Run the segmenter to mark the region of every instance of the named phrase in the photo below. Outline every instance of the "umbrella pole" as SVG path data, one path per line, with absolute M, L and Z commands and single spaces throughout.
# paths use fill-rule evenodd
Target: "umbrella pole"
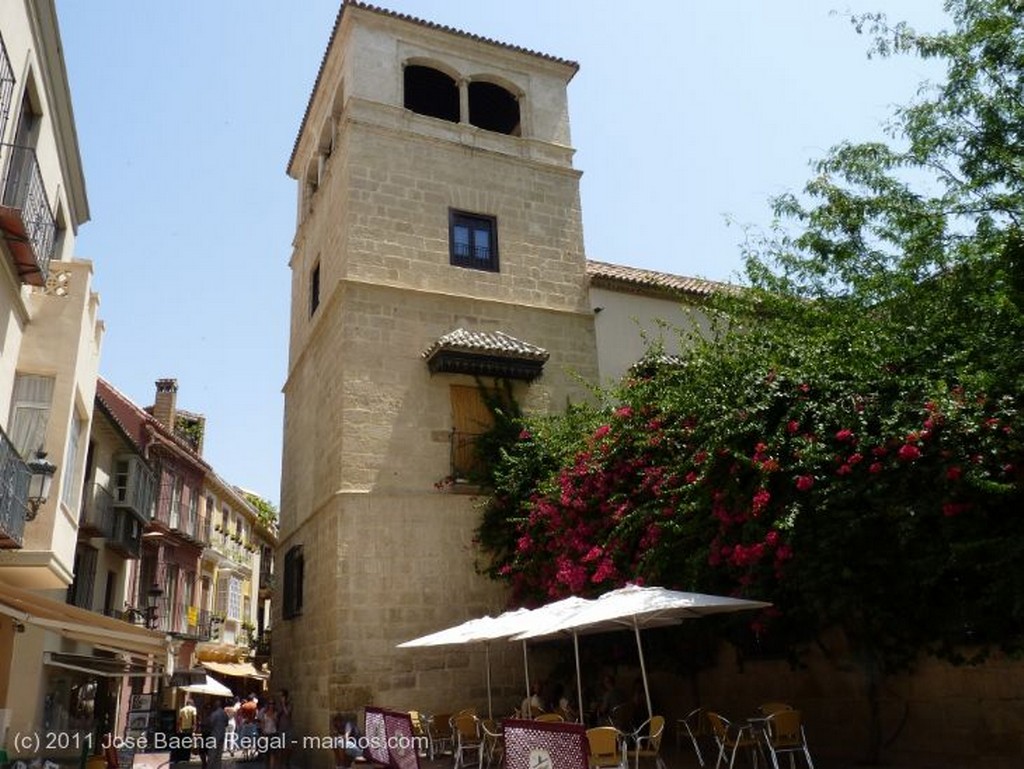
M 530 685 L 530 679 L 528 659 L 527 644 L 525 640 L 522 641 L 523 649 L 524 666 L 525 674 L 525 679 L 526 699 L 529 700 L 531 696 Z M 525 713 L 523 717 L 526 717 Z
M 644 687 L 647 708 L 649 718 L 653 716 L 653 712 L 650 695 L 646 669 L 641 640 L 639 627 L 635 615 L 633 619 L 637 647 Z
M 579 651 L 578 642 L 578 635 L 575 631 L 573 634 L 576 667 L 577 685 L 577 691 L 578 695 L 577 708 L 579 723 L 584 724 L 583 713 L 583 706 L 581 672 Z
M 493 721 L 492 701 L 491 665 L 489 651 L 490 644 L 485 642 L 486 668 L 487 691 L 488 697 L 488 718 Z

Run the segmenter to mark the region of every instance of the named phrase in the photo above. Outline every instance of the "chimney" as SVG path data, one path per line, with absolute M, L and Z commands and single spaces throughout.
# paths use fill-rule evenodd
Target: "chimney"
M 176 395 L 178 388 L 177 379 L 161 379 L 156 381 L 156 395 L 152 413 L 157 420 L 171 431 L 175 429 L 176 405 Z

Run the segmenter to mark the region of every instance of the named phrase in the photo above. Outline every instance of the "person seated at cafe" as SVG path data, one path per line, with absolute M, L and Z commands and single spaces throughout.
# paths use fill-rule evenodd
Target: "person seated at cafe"
M 353 716 L 348 716 L 336 712 L 331 723 L 332 747 L 335 769 L 346 769 L 352 765 L 353 761 L 363 755 L 363 750 L 359 746 L 360 732 Z
M 570 698 L 566 693 L 564 685 L 559 681 L 553 688 L 552 693 L 552 711 L 558 713 L 567 722 L 575 722 L 578 715 L 574 707 Z
M 529 696 L 523 699 L 519 709 L 519 713 L 522 718 L 532 718 L 544 711 L 544 704 L 540 695 L 540 686 L 538 682 L 534 681 L 531 685 Z

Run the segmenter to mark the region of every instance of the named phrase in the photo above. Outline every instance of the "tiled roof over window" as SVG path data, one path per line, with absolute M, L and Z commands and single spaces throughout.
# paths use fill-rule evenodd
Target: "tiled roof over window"
M 497 376 L 519 379 L 531 380 L 540 375 L 543 366 L 549 357 L 549 351 L 500 331 L 486 332 L 458 328 L 441 336 L 422 354 L 432 373 L 461 373 L 475 375 Z
M 735 290 L 735 286 L 725 283 L 608 263 L 588 260 L 587 273 L 593 287 L 632 291 L 640 293 L 670 294 L 674 295 L 685 294 L 708 296 L 718 291 Z

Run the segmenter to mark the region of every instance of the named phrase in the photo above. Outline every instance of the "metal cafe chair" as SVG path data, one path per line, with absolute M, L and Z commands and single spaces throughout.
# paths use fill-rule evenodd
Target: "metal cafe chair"
M 737 755 L 742 751 L 748 751 L 753 766 L 757 767 L 757 753 L 759 746 L 752 727 L 748 724 L 744 725 L 733 724 L 729 720 L 717 713 L 708 711 L 706 715 L 718 748 L 718 756 L 715 767 L 719 769 L 728 754 L 728 765 L 729 769 L 734 767 Z
M 622 744 L 623 736 L 621 732 L 613 726 L 600 726 L 591 728 L 586 731 L 589 748 L 588 762 L 590 769 L 605 769 L 609 767 L 617 767 L 621 769 L 627 769 L 627 756 Z
M 665 718 L 660 715 L 654 715 L 645 722 L 627 738 L 627 742 L 632 742 L 633 748 L 629 749 L 627 744 L 627 754 L 634 757 L 636 769 L 639 769 L 640 758 L 654 758 L 657 769 L 666 769 L 666 765 L 660 754 L 660 748 L 665 726 Z
M 698 761 L 702 768 L 705 764 L 703 754 L 698 737 L 707 735 L 707 720 L 703 708 L 697 706 L 682 718 L 677 720 L 677 731 L 676 735 L 677 751 L 682 748 L 682 737 L 685 733 L 691 742 Z
M 484 742 L 480 730 L 478 718 L 474 715 L 464 713 L 451 718 L 452 734 L 455 741 L 455 750 L 454 769 L 460 769 L 470 765 L 481 766 L 484 760 Z
M 791 709 L 778 711 L 766 717 L 764 730 L 765 744 L 771 756 L 774 768 L 780 769 L 778 758 L 779 754 L 788 754 L 790 759 L 790 769 L 795 769 L 795 755 L 802 753 L 809 769 L 813 769 L 813 763 L 807 742 L 801 714 L 798 710 Z

